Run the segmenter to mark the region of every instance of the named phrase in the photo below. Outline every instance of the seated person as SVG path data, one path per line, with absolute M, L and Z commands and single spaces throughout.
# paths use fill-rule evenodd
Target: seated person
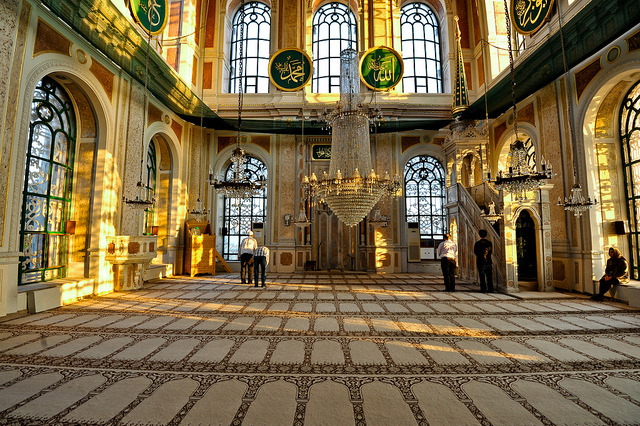
M 604 295 L 612 286 L 628 281 L 627 266 L 627 260 L 621 255 L 621 251 L 616 248 L 612 247 L 609 250 L 609 258 L 606 265 L 605 274 L 600 280 L 600 282 L 598 294 L 593 295 L 590 299 L 597 301 L 604 301 Z

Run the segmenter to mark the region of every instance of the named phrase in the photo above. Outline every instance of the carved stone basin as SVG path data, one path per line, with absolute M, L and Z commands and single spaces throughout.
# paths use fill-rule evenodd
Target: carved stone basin
M 146 236 L 111 236 L 107 237 L 107 252 L 104 258 L 112 264 L 149 263 L 157 256 L 156 247 L 157 249 L 157 236 Z
M 142 288 L 144 281 L 144 274 L 150 263 L 157 255 L 157 236 L 148 236 L 111 236 L 107 237 L 107 248 L 104 259 L 113 264 L 114 284 L 114 290 L 136 290 Z

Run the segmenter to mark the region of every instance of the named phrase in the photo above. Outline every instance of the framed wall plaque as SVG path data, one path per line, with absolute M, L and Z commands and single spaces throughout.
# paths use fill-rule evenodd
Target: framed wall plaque
M 311 58 L 303 50 L 295 48 L 284 48 L 275 53 L 271 58 L 269 64 L 269 76 L 272 83 L 279 89 L 285 91 L 296 91 L 302 89 L 308 82 L 312 75 L 312 65 Z
M 129 5 L 133 18 L 152 36 L 157 35 L 163 32 L 168 21 L 168 17 L 169 13 L 168 8 L 168 0 L 130 0 Z
M 510 9 L 511 19 L 514 27 L 517 32 L 524 35 L 528 35 L 538 30 L 546 21 L 551 12 L 553 6 L 554 0 L 511 0 L 511 5 Z
M 384 46 L 378 46 L 367 50 L 360 61 L 360 76 L 365 85 L 373 90 L 385 91 L 393 88 L 401 81 L 404 70 L 404 65 L 400 54 L 391 48 Z

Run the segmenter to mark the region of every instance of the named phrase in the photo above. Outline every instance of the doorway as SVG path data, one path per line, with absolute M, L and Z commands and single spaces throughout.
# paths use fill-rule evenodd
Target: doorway
M 528 210 L 523 210 L 516 221 L 516 236 L 517 266 L 518 287 L 522 290 L 537 290 L 538 269 L 537 266 L 537 247 L 535 223 Z

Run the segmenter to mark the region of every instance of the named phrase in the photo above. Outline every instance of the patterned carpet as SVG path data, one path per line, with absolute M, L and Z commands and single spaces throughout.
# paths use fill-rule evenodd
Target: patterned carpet
M 338 274 L 270 275 L 266 290 L 240 284 L 237 275 L 178 277 L 146 284 L 142 291 L 116 293 L 34 315 L 17 315 L 0 320 L 0 424 L 59 424 L 304 425 L 640 424 L 640 311 L 621 304 L 592 302 L 578 294 L 513 295 L 479 293 L 477 285 L 458 284 L 456 293 L 442 292 L 441 277 L 422 274 Z

